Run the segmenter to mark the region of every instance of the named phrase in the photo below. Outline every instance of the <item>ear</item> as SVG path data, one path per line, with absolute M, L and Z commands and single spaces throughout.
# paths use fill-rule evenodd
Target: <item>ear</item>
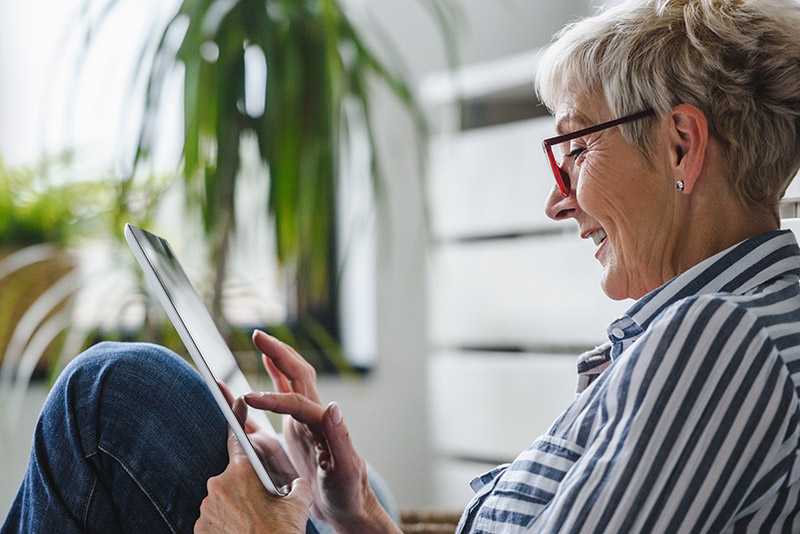
M 682 181 L 684 185 L 683 193 L 690 194 L 701 174 L 705 161 L 709 135 L 707 119 L 702 111 L 693 105 L 682 104 L 673 108 L 668 117 L 668 126 L 667 140 L 669 144 L 669 160 L 675 182 Z

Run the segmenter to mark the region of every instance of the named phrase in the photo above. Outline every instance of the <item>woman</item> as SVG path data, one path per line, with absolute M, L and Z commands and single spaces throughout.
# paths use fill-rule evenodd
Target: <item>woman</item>
M 548 431 L 514 461 L 472 481 L 477 494 L 462 517 L 458 532 L 800 532 L 800 397 L 800 250 L 791 232 L 779 231 L 778 202 L 800 166 L 800 5 L 787 0 L 651 0 L 626 3 L 566 28 L 541 59 L 536 85 L 541 98 L 554 113 L 559 136 L 544 142 L 555 180 L 545 211 L 553 220 L 576 219 L 582 238 L 593 238 L 602 272 L 601 285 L 609 297 L 639 299 L 629 311 L 609 327 L 609 343 L 582 357 L 585 390 Z M 337 412 L 320 406 L 306 365 L 290 348 L 258 336 L 255 343 L 271 361 L 270 371 L 283 393 L 248 396 L 249 406 L 292 414 L 289 450 L 304 479 L 313 483 L 314 510 L 341 532 L 397 532 L 365 489 L 361 460 L 351 446 Z M 213 521 L 223 490 L 209 492 L 197 530 Z M 224 488 L 244 485 L 227 471 L 218 478 Z
M 550 218 L 576 220 L 582 238 L 593 239 L 602 269 L 602 288 L 612 299 L 633 298 L 638 301 L 608 329 L 609 342 L 579 359 L 581 393 L 548 430 L 514 461 L 472 481 L 476 494 L 462 517 L 458 532 L 800 532 L 800 398 L 800 249 L 791 233 L 779 230 L 778 201 L 800 166 L 800 6 L 791 0 L 648 0 L 628 2 L 566 28 L 541 58 L 536 89 L 555 116 L 559 136 L 544 142 L 555 182 L 545 207 Z M 288 498 L 273 498 L 264 491 L 233 438 L 227 442 L 230 459 L 221 474 L 210 478 L 194 532 L 304 532 L 309 510 L 341 533 L 399 533 L 369 486 L 364 462 L 354 449 L 337 405 L 322 406 L 317 395 L 313 370 L 289 347 L 259 332 L 253 337 L 279 392 L 248 395 L 244 400 L 253 408 L 288 414 L 285 425 L 288 452 L 300 476 Z M 34 458 L 48 466 L 46 448 L 34 446 Z

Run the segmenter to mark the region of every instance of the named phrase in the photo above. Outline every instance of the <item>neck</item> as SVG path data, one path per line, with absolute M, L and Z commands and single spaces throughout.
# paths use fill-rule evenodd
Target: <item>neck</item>
M 695 204 L 702 203 L 681 230 L 683 237 L 677 245 L 672 268 L 673 276 L 685 271 L 706 259 L 747 239 L 765 232 L 779 229 L 779 221 L 771 211 L 765 208 L 757 207 L 748 209 L 741 206 L 739 202 L 731 198 L 721 201 L 719 197 L 704 202 L 699 198 L 692 199 Z

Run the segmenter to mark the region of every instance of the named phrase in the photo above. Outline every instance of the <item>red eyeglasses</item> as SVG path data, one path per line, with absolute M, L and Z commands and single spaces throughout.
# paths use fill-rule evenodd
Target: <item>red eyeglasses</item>
M 561 193 L 565 198 L 569 196 L 570 185 L 570 178 L 568 174 L 562 170 L 562 166 L 566 157 L 577 157 L 581 149 L 572 150 L 570 146 L 570 141 L 593 133 L 629 122 L 641 119 L 649 116 L 655 114 L 655 110 L 649 109 L 644 111 L 593 126 L 570 133 L 546 139 L 543 142 L 543 148 L 546 154 L 556 181 Z M 554 147 L 559 156 L 557 160 L 553 151 Z

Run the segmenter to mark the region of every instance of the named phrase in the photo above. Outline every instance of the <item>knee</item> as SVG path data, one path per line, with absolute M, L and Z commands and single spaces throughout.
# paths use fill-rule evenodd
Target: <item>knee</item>
M 185 360 L 168 349 L 153 344 L 104 342 L 92 347 L 74 359 L 64 370 L 51 391 L 42 413 L 41 420 L 70 429 L 76 429 L 85 450 L 89 449 L 99 436 L 105 432 L 115 433 L 136 432 L 143 426 L 169 422 L 173 425 L 190 421 L 197 425 L 200 421 L 222 419 L 204 382 L 197 371 Z
M 150 366 L 168 366 L 186 364 L 185 360 L 167 348 L 149 343 L 135 343 L 104 341 L 91 347 L 71 361 L 65 370 L 66 371 L 71 367 L 81 368 L 110 365 L 135 365 L 146 364 Z
M 127 399 L 141 405 L 155 404 L 170 396 L 180 396 L 182 392 L 189 395 L 202 397 L 209 394 L 204 382 L 199 374 L 186 360 L 169 350 L 154 344 L 103 342 L 92 347 L 74 359 L 65 369 L 54 386 L 52 394 L 63 398 L 68 397 L 79 403 L 116 399 L 120 401 Z
M 155 487 L 164 492 L 164 502 L 182 503 L 194 487 L 203 490 L 205 479 L 223 470 L 227 460 L 225 421 L 204 381 L 186 360 L 164 348 L 149 344 L 101 343 L 91 348 L 70 362 L 56 382 L 42 410 L 34 435 L 32 460 L 43 475 L 70 485 L 74 473 L 87 472 L 104 486 L 123 493 L 132 479 L 140 492 Z M 176 499 L 167 498 L 175 491 Z M 203 500 L 201 495 L 191 502 Z
M 62 385 L 74 385 L 77 383 L 102 381 L 106 387 L 113 386 L 114 381 L 119 379 L 129 382 L 143 382 L 157 389 L 166 383 L 173 384 L 176 380 L 190 382 L 201 381 L 200 377 L 187 361 L 168 349 L 154 344 L 144 343 L 101 342 L 91 347 L 71 361 L 61 374 L 53 389 L 57 389 Z
M 153 344 L 104 342 L 92 347 L 71 361 L 63 371 L 54 385 L 48 398 L 48 404 L 58 403 L 62 409 L 68 406 L 89 408 L 89 404 L 96 404 L 114 398 L 120 402 L 127 400 L 137 404 L 157 402 L 158 398 L 178 388 L 188 391 L 202 391 L 206 389 L 201 377 L 188 362 L 168 349 Z

